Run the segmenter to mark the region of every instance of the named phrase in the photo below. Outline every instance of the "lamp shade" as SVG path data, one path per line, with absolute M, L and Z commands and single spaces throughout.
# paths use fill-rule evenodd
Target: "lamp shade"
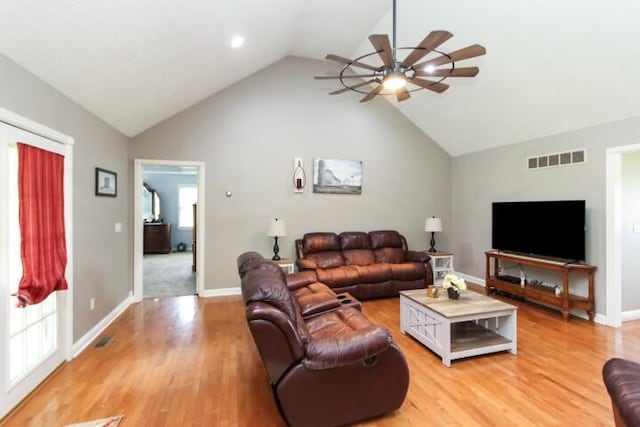
M 279 237 L 286 236 L 286 224 L 285 220 L 280 219 L 276 218 L 270 219 L 270 221 L 267 233 L 267 236 L 274 237 Z
M 432 217 L 430 218 L 426 218 L 424 231 L 429 232 L 441 232 L 442 230 L 442 223 L 441 218 L 437 217 Z

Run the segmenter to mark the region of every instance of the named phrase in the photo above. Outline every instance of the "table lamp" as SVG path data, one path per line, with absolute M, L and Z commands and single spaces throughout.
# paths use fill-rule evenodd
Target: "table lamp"
M 271 260 L 280 260 L 278 242 L 278 237 L 282 237 L 286 236 L 286 224 L 285 220 L 275 218 L 270 220 L 269 227 L 267 232 L 267 236 L 275 238 L 274 251 L 274 255 Z
M 425 232 L 431 232 L 430 246 L 429 252 L 436 252 L 435 245 L 435 237 L 434 239 L 435 232 L 442 232 L 442 223 L 441 218 L 434 216 L 430 218 L 426 218 L 425 225 Z

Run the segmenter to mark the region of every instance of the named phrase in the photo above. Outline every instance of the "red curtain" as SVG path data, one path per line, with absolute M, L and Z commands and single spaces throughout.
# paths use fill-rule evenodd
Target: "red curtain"
M 64 173 L 64 157 L 60 155 L 22 143 L 18 143 L 18 179 L 19 201 L 19 219 L 21 235 L 21 253 L 23 273 L 17 294 L 19 307 L 23 307 L 27 304 L 36 304 L 44 300 L 54 291 L 67 289 L 67 283 L 64 275 L 67 262 L 64 216 L 64 193 L 63 189 Z

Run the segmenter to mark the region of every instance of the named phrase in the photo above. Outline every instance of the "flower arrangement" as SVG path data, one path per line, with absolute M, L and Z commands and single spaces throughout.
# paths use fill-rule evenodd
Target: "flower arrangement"
M 464 290 L 466 290 L 467 287 L 465 281 L 461 278 L 453 274 L 448 274 L 444 277 L 443 284 L 443 288 L 446 289 L 452 287 L 459 291 Z
M 461 278 L 453 274 L 448 274 L 444 277 L 443 284 L 443 288 L 447 290 L 449 298 L 454 299 L 458 299 L 462 290 L 465 290 L 467 287 L 465 281 Z

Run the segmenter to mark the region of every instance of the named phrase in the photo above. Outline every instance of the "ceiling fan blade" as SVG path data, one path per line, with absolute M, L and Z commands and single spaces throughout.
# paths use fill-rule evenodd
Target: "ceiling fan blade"
M 360 62 L 356 61 L 336 55 L 332 54 L 325 55 L 325 59 L 330 60 L 344 64 L 348 64 L 348 65 L 367 69 L 373 71 L 377 71 L 379 68 Z
M 369 36 L 369 39 L 371 43 L 376 50 L 383 62 L 386 67 L 394 67 L 394 60 L 390 43 L 389 38 L 386 34 L 374 34 Z
M 427 61 L 415 66 L 416 69 L 421 68 L 428 66 L 436 66 L 453 62 L 471 58 L 479 56 L 486 54 L 486 49 L 482 46 L 478 44 L 475 44 L 450 53 L 448 57 L 444 55 L 440 57 Z
M 408 80 L 411 83 L 421 87 L 438 93 L 442 93 L 449 88 L 449 85 L 443 83 L 435 82 L 429 80 L 418 78 L 415 78 Z
M 400 102 L 404 101 L 410 98 L 411 95 L 406 87 L 404 87 L 400 89 L 399 88 L 396 94 L 397 98 L 397 101 Z
M 369 92 L 366 96 L 362 98 L 359 102 L 363 103 L 372 100 L 383 88 L 383 86 L 381 82 L 379 85 Z
M 347 88 L 346 87 L 329 93 L 329 95 L 334 95 L 343 93 L 356 88 L 360 87 L 376 82 L 376 79 L 371 80 L 353 85 Z
M 415 73 L 416 76 L 429 77 L 431 76 L 436 77 L 475 77 L 479 71 L 479 67 L 462 67 L 464 68 L 446 69 L 439 69 L 431 71 L 427 71 L 423 69 L 419 71 L 417 69 Z
M 314 76 L 314 79 L 321 80 L 334 79 L 355 78 L 372 77 L 376 77 L 376 74 L 366 74 L 364 75 L 345 75 L 339 76 L 341 75 L 333 76 Z
M 405 67 L 409 67 L 439 46 L 454 35 L 448 31 L 440 30 L 430 32 L 402 62 Z

